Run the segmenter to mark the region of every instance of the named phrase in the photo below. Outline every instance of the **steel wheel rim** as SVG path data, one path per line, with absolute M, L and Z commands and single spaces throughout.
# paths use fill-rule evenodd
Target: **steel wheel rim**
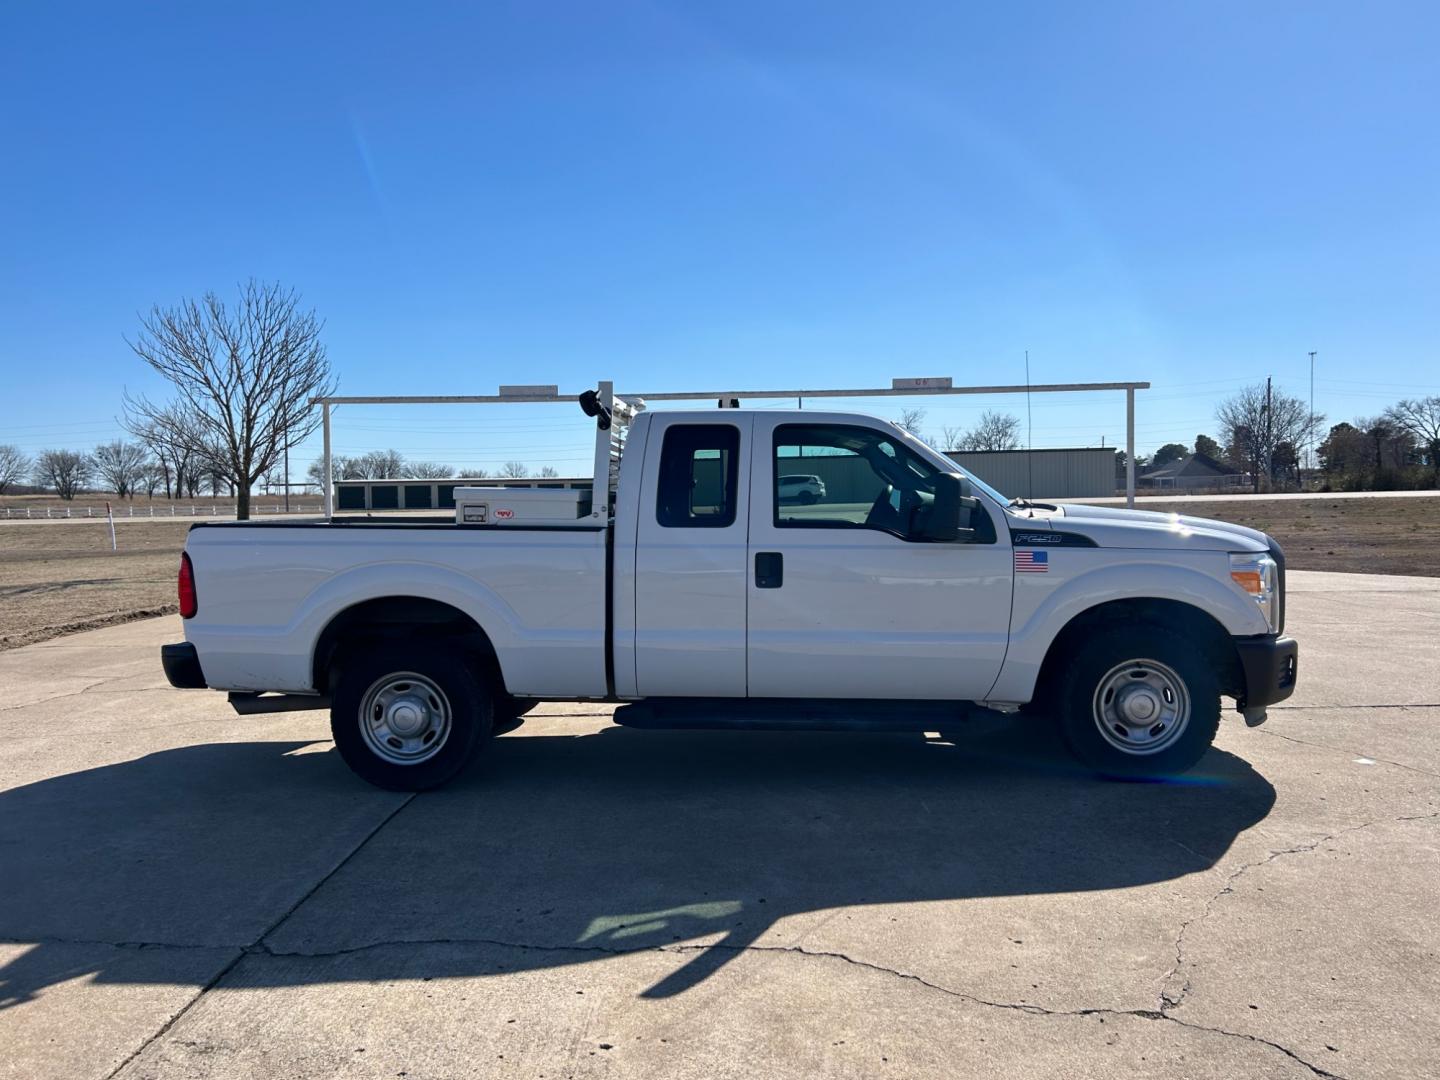
M 1190 694 L 1182 677 L 1167 665 L 1150 659 L 1133 659 L 1116 665 L 1100 679 L 1093 698 L 1092 713 L 1098 731 L 1108 744 L 1128 755 L 1144 756 L 1158 753 L 1175 744 L 1187 729 L 1191 714 Z
M 414 672 L 389 673 L 372 684 L 362 699 L 358 718 L 361 733 L 368 749 L 383 761 L 398 765 L 416 765 L 433 758 L 448 740 L 452 725 L 452 709 L 444 692 L 433 680 Z

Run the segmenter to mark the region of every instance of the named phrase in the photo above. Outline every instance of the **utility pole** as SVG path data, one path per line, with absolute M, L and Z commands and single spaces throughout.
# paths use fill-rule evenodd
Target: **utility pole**
M 1134 428 L 1134 389 L 1129 387 L 1126 392 L 1127 427 L 1126 446 L 1126 487 L 1127 507 L 1133 510 L 1135 494 L 1135 451 Z
M 289 499 L 289 463 L 288 452 L 289 448 L 288 437 L 289 418 L 288 405 L 288 380 L 285 385 L 285 391 L 284 396 L 287 403 L 287 409 L 284 419 L 283 437 L 284 443 L 284 509 L 287 514 L 290 510 Z
M 1266 459 L 1262 464 L 1263 470 L 1269 477 L 1274 458 L 1273 443 L 1272 382 L 1272 378 L 1267 375 L 1266 394 L 1264 410 L 1265 419 L 1262 451 Z M 1257 469 L 1256 484 L 1257 494 L 1259 489 L 1259 472 Z
M 1316 433 L 1314 429 L 1315 414 L 1314 409 L 1314 370 L 1316 350 L 1310 350 L 1308 354 L 1310 361 L 1309 427 L 1310 459 L 1310 467 L 1313 473 L 1315 466 L 1315 441 Z

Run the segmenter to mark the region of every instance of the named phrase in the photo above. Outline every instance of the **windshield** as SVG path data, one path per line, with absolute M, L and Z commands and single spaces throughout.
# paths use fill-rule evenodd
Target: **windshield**
M 902 437 L 922 448 L 932 457 L 947 464 L 947 471 L 957 472 L 966 477 L 974 487 L 982 491 L 1002 507 L 1009 507 L 1017 504 L 1021 500 L 1012 500 L 955 462 L 947 455 L 936 449 L 924 440 L 900 427 L 892 424 Z
M 980 489 L 1003 506 L 1013 506 L 1020 500 L 1011 500 L 977 477 L 956 465 L 955 469 L 967 477 L 973 486 Z

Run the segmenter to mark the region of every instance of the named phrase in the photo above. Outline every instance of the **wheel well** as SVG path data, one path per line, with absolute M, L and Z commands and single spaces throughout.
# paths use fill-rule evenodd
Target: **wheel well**
M 340 659 L 346 650 L 393 640 L 444 639 L 457 643 L 477 658 L 499 692 L 503 692 L 503 677 L 493 645 L 481 627 L 468 614 L 446 603 L 422 597 L 395 596 L 368 600 L 354 605 L 337 614 L 323 630 L 317 642 L 312 659 L 313 686 L 321 693 L 329 692 Z
M 1175 629 L 1205 652 L 1218 675 L 1222 692 L 1231 695 L 1243 693 L 1244 675 L 1231 635 L 1216 619 L 1204 610 L 1183 602 L 1158 598 L 1128 598 L 1104 603 L 1088 609 L 1072 618 L 1051 643 L 1040 671 L 1034 696 L 1037 700 L 1057 685 L 1059 670 L 1067 659 L 1090 635 L 1113 626 L 1145 623 Z

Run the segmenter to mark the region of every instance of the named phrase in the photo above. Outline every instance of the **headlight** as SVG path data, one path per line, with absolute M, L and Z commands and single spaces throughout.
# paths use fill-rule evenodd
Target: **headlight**
M 1247 553 L 1230 555 L 1230 575 L 1235 583 L 1255 600 L 1265 618 L 1269 631 L 1274 634 L 1277 630 L 1278 609 L 1277 564 L 1268 554 Z

